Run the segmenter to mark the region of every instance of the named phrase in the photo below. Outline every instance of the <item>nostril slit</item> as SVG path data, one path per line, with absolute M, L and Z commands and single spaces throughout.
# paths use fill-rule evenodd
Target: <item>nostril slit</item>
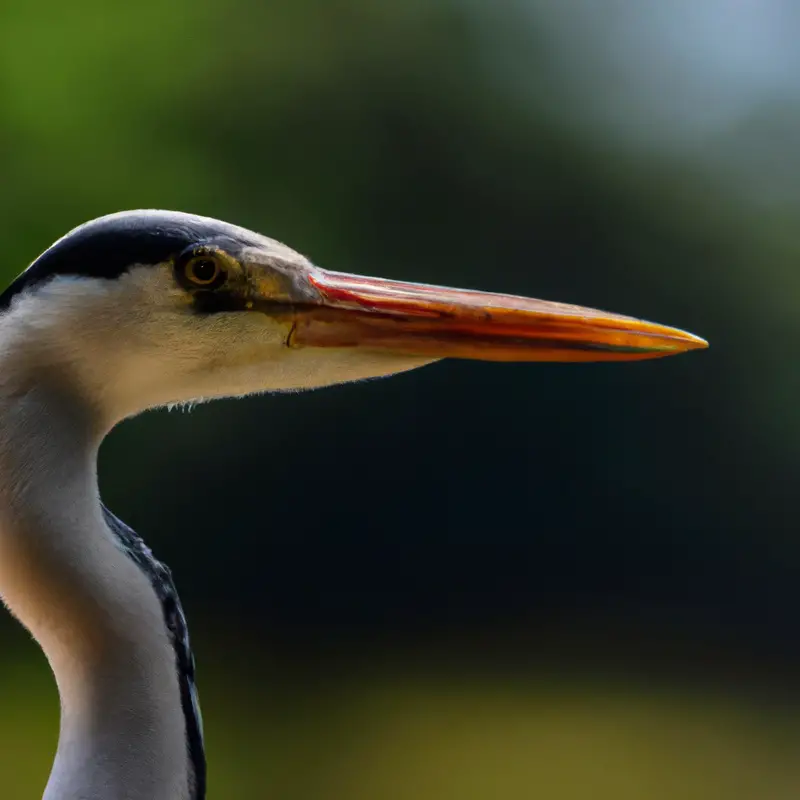
M 296 331 L 297 326 L 297 322 L 293 321 L 285 342 L 286 347 L 290 348 L 294 346 L 294 338 Z

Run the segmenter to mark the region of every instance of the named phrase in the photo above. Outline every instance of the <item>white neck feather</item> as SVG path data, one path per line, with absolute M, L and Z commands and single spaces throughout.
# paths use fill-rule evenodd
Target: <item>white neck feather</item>
M 0 327 L 0 593 L 7 606 L 40 643 L 54 671 L 61 699 L 61 721 L 58 751 L 44 800 L 188 800 L 190 773 L 174 652 L 168 637 L 160 604 L 146 576 L 115 544 L 102 515 L 96 479 L 96 454 L 102 432 L 95 428 L 95 413 L 78 395 L 69 375 L 46 369 L 9 344 Z
M 133 267 L 114 280 L 61 276 L 16 297 L 0 317 L 0 596 L 40 643 L 56 675 L 62 702 L 61 737 L 45 800 L 186 800 L 191 778 L 176 661 L 159 602 L 146 576 L 116 545 L 103 518 L 96 480 L 96 454 L 101 438 L 120 420 L 153 406 L 259 392 L 305 389 L 401 372 L 430 362 L 432 358 L 365 351 L 286 347 L 288 327 L 264 314 L 198 315 L 190 309 L 191 298 L 176 283 L 171 264 Z

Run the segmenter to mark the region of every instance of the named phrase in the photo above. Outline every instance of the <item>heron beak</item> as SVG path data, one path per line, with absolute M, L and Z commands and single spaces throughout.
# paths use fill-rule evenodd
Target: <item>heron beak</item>
M 663 357 L 709 346 L 705 340 L 681 330 L 628 317 L 577 306 L 501 294 L 446 288 L 312 269 L 305 277 L 316 300 L 295 305 L 290 347 L 359 348 L 434 358 L 461 358 L 494 361 L 628 361 Z

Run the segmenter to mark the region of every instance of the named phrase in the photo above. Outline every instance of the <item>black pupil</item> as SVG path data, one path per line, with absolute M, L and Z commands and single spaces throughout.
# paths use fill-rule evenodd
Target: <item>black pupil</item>
M 215 262 L 210 259 L 197 259 L 192 264 L 191 274 L 198 282 L 211 282 L 215 277 L 217 273 L 217 267 Z

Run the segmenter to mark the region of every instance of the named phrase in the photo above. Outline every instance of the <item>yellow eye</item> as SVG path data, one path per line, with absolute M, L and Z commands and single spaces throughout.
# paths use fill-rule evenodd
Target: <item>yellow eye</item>
M 184 275 L 188 281 L 194 285 L 206 288 L 212 285 L 218 284 L 224 277 L 224 271 L 219 259 L 212 254 L 202 254 L 190 258 L 185 263 L 183 269 Z

